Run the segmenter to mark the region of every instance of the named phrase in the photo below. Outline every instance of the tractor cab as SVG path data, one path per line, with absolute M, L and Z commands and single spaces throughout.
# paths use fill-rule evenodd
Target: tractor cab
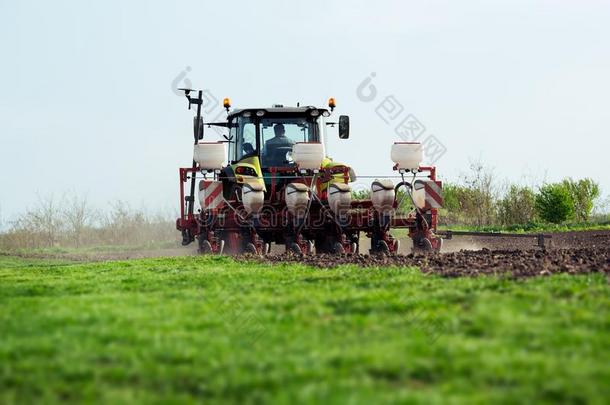
M 279 105 L 275 105 L 271 108 L 255 108 L 232 110 L 227 118 L 227 126 L 230 132 L 227 137 L 228 149 L 228 166 L 224 168 L 223 179 L 235 179 L 236 184 L 255 176 L 261 179 L 261 184 L 267 188 L 271 181 L 271 173 L 279 173 L 275 178 L 290 177 L 289 173 L 294 173 L 295 163 L 293 157 L 293 150 L 296 144 L 320 144 L 325 155 L 326 147 L 326 127 L 337 124 L 326 120 L 330 115 L 329 110 L 312 106 L 296 107 L 286 107 Z M 347 116 L 341 116 L 339 125 L 341 138 L 346 138 L 348 134 Z M 225 187 L 225 194 L 232 193 L 231 187 Z
M 292 151 L 294 144 L 303 142 L 308 143 L 314 142 L 321 143 L 325 146 L 326 118 L 331 114 L 325 109 L 320 109 L 313 107 L 286 107 L 274 106 L 273 108 L 263 109 L 246 109 L 233 111 L 228 117 L 229 137 L 228 160 L 230 164 L 236 164 L 242 160 L 254 157 L 258 158 L 261 169 L 265 170 L 274 167 L 293 167 Z

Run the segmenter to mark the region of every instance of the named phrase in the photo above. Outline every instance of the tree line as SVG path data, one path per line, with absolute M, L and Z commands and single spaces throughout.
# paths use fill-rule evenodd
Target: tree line
M 505 186 L 502 192 L 491 170 L 476 162 L 471 164 L 469 175 L 460 183 L 443 183 L 444 206 L 440 213 L 443 224 L 450 225 L 454 224 L 480 226 L 488 226 L 492 225 L 507 226 L 523 225 L 535 223 L 560 224 L 570 221 L 581 223 L 591 222 L 594 205 L 600 196 L 600 186 L 590 178 L 576 179 L 566 178 L 559 182 L 547 183 L 534 187 L 512 184 Z M 606 215 L 603 220 L 609 220 Z

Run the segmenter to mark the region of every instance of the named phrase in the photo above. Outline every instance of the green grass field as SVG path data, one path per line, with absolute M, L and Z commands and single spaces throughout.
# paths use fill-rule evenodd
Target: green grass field
M 26 259 L 0 256 L 0 403 L 81 402 L 225 402 L 241 403 L 282 402 L 369 403 L 392 402 L 450 402 L 459 403 L 544 401 L 548 403 L 567 402 L 607 403 L 610 393 L 610 297 L 608 281 L 604 275 L 578 276 L 561 275 L 516 281 L 494 277 L 447 279 L 422 274 L 413 268 L 359 268 L 315 269 L 302 266 L 277 266 L 237 263 L 226 257 L 185 257 L 82 264 L 55 260 Z

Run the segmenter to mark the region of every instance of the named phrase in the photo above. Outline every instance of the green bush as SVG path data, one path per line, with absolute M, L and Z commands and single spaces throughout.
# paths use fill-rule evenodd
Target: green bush
M 537 213 L 543 221 L 559 224 L 574 217 L 574 203 L 570 191 L 566 185 L 562 183 L 555 183 L 542 186 L 535 198 L 535 205 Z
M 441 213 L 441 220 L 446 223 L 457 224 L 472 224 L 471 217 L 473 203 L 472 192 L 465 186 L 444 182 L 442 190 L 443 201 L 443 205 Z
M 467 225 L 485 226 L 493 224 L 496 216 L 494 196 L 489 192 L 469 185 L 462 185 L 447 183 L 443 183 L 443 210 L 441 214 L 442 220 L 446 223 L 462 224 Z
M 463 187 L 450 183 L 444 181 L 442 190 L 443 198 L 443 208 L 450 212 L 454 213 L 459 211 L 461 207 L 461 192 Z
M 535 193 L 529 188 L 515 185 L 511 185 L 507 193 L 498 203 L 498 216 L 501 224 L 508 226 L 521 225 L 528 224 L 534 221 L 536 216 L 535 201 Z
M 594 201 L 599 197 L 600 193 L 599 185 L 589 178 L 587 178 L 576 181 L 570 178 L 564 180 L 562 184 L 565 186 L 570 193 L 573 203 L 575 218 L 577 221 L 584 222 L 588 222 L 593 209 Z

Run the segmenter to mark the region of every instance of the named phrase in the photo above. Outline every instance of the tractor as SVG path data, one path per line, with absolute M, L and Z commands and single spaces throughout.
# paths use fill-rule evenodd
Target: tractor
M 193 126 L 194 138 L 193 165 L 179 169 L 180 183 L 180 214 L 175 227 L 181 232 L 183 246 L 196 241 L 201 254 L 270 254 L 273 245 L 283 245 L 287 251 L 297 254 L 359 254 L 361 234 L 370 238 L 370 254 L 398 254 L 400 242 L 389 231 L 395 228 L 406 228 L 414 249 L 420 251 L 439 251 L 443 240 L 436 235 L 437 215 L 442 203 L 441 193 L 442 183 L 436 180 L 436 168 L 422 166 L 422 144 L 415 142 L 397 142 L 392 145 L 391 156 L 400 180 L 395 185 L 391 179 L 375 179 L 370 186 L 370 198 L 354 199 L 350 184 L 356 180 L 356 174 L 349 165 L 333 161 L 327 154 L 326 132 L 328 128 L 336 128 L 340 139 L 348 139 L 350 130 L 349 116 L 342 115 L 334 122 L 331 117 L 337 104 L 333 98 L 328 99 L 328 108 L 274 105 L 269 108 L 232 109 L 230 99 L 223 99 L 223 106 L 227 112 L 226 121 L 205 123 L 201 115 L 202 91 L 183 89 L 191 109 L 192 104 L 198 107 Z M 224 127 L 223 141 L 204 141 L 204 127 Z M 405 198 L 413 209 L 403 213 L 398 212 Z

